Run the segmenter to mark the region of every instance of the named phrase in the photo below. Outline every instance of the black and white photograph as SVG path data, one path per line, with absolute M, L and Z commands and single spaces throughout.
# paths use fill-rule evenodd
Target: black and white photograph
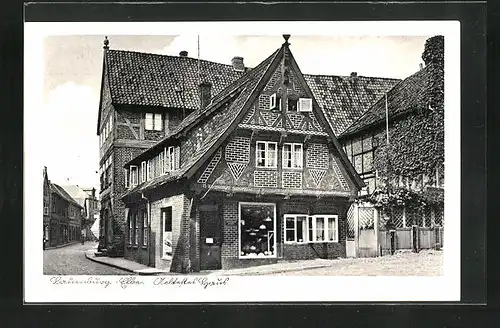
M 25 123 L 27 179 L 34 182 L 25 197 L 33 200 L 25 218 L 25 277 L 32 277 L 25 291 L 36 301 L 91 301 L 91 294 L 103 288 L 99 301 L 297 301 L 458 300 L 460 292 L 460 118 L 459 25 L 452 22 L 316 22 L 225 23 L 164 23 L 104 24 L 26 23 Z

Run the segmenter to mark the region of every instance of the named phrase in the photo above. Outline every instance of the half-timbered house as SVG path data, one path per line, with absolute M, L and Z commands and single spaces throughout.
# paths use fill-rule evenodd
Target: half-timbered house
M 353 121 L 349 117 L 353 109 L 360 109 L 357 117 L 398 81 L 393 79 L 364 78 L 353 75 L 347 78 L 303 75 L 289 47 L 288 35 L 283 45 L 253 69 L 248 70 L 232 83 L 214 93 L 213 84 L 203 80 L 199 85 L 199 106 L 157 143 L 126 163 L 126 190 L 121 198 L 125 205 L 125 257 L 154 267 L 179 272 L 250 266 L 277 262 L 281 260 L 346 257 L 346 214 L 350 205 L 364 184 L 347 157 L 336 137 L 339 129 Z M 357 99 L 348 96 L 357 93 L 350 90 L 364 86 Z M 329 97 L 343 100 L 339 107 Z M 348 85 L 349 91 L 333 87 Z

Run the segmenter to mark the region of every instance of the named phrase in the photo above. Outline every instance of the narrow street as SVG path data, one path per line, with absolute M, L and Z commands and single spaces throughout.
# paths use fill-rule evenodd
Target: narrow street
M 126 275 L 131 273 L 126 271 L 94 262 L 85 257 L 84 251 L 96 247 L 97 243 L 89 243 L 89 242 L 82 245 L 80 243 L 60 248 L 45 250 L 43 252 L 43 263 L 44 267 L 43 272 L 47 275 Z

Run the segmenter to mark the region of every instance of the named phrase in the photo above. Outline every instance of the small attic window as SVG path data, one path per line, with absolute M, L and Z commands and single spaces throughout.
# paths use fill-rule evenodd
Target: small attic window
M 279 96 L 275 93 L 269 97 L 269 109 L 272 110 L 281 110 L 281 100 Z
M 277 97 L 276 93 L 275 93 L 271 95 L 269 99 L 269 109 L 271 110 L 276 109 L 277 103 Z
M 312 99 L 310 98 L 299 98 L 298 103 L 298 111 L 301 112 L 312 112 Z

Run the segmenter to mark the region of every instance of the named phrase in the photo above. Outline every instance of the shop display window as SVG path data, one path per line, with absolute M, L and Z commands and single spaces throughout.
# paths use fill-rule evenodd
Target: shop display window
M 240 242 L 240 258 L 255 258 L 276 257 L 276 251 L 275 247 L 276 243 L 276 211 L 275 204 L 263 203 L 240 203 L 240 213 L 239 217 L 240 235 L 239 244 Z

